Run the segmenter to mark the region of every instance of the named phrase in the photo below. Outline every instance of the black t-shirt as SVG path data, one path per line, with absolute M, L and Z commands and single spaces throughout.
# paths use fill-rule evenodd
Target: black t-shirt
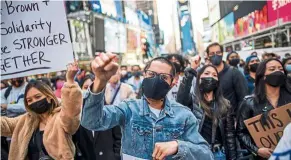
M 53 158 L 49 157 L 49 156 L 44 146 L 43 141 L 43 135 L 44 131 L 40 131 L 38 128 L 33 134 L 28 146 L 28 158 L 31 160 L 50 160 Z

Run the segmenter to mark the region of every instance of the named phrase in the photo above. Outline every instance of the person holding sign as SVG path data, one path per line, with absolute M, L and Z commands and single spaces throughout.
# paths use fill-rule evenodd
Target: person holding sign
M 141 99 L 133 99 L 123 101 L 117 105 L 108 105 L 104 107 L 104 90 L 107 83 L 112 76 L 116 73 L 118 66 L 113 60 L 116 55 L 109 53 L 106 54 L 102 53 L 91 62 L 92 71 L 95 75 L 94 83 L 89 87 L 89 95 L 83 109 L 83 114 L 81 123 L 85 128 L 98 131 L 112 128 L 119 125 L 122 131 L 122 159 L 127 160 L 138 160 L 151 159 L 158 160 L 171 159 L 212 160 L 213 156 L 207 143 L 198 132 L 198 121 L 188 108 L 174 101 L 167 99 L 166 96 L 170 88 L 175 72 L 173 64 L 165 58 L 159 57 L 152 60 L 145 66 L 145 77 L 142 84 L 143 96 Z
M 282 106 L 291 102 L 291 93 L 286 90 L 286 73 L 280 60 L 276 59 L 268 59 L 268 60 L 261 62 L 257 70 L 255 80 L 255 86 L 254 95 L 247 96 L 242 103 L 238 111 L 237 118 L 238 119 L 237 128 L 238 137 L 241 143 L 250 151 L 255 155 L 257 159 L 268 158 L 272 155 L 273 150 L 267 147 L 258 148 L 255 143 L 250 134 L 244 121 L 257 115 L 262 114 L 261 120 L 253 124 L 255 127 L 260 125 L 262 128 L 267 127 L 276 127 L 276 125 L 280 125 L 280 122 L 277 117 L 267 118 L 269 111 L 278 107 Z M 267 123 L 271 123 L 274 125 L 267 125 Z
M 31 159 L 29 160 L 50 159 L 73 159 L 75 154 L 75 147 L 71 137 L 77 130 L 79 126 L 82 103 L 82 94 L 79 85 L 74 81 L 74 77 L 78 70 L 78 66 L 76 62 L 68 65 L 67 74 L 66 73 L 67 81 L 62 90 L 62 103 L 61 107 L 57 98 L 50 87 L 40 81 L 30 82 L 27 86 L 24 93 L 24 102 L 27 113 L 23 115 L 13 118 L 2 117 L 0 120 L 1 124 L 1 135 L 8 137 L 12 137 L 12 140 L 9 153 L 9 159 L 14 160 Z
M 185 76 L 180 86 L 178 94 L 180 101 L 182 96 L 184 100 L 179 103 L 186 105 L 193 110 L 193 113 L 196 117 L 200 123 L 199 130 L 201 134 L 211 146 L 214 156 L 215 160 L 233 160 L 237 158 L 236 153 L 236 146 L 235 133 L 234 120 L 231 114 L 231 109 L 229 101 L 224 98 L 221 93 L 221 85 L 219 85 L 220 78 L 218 76 L 218 72 L 214 65 L 206 65 L 198 71 L 198 76 L 196 71 L 194 69 L 197 67 L 191 68 L 187 68 L 185 71 Z M 195 96 L 190 94 L 190 90 L 192 83 L 194 77 L 198 79 L 196 81 L 195 92 Z

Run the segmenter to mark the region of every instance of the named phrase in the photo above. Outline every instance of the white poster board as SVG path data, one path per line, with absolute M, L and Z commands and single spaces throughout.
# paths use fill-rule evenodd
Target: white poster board
M 68 27 L 65 10 L 65 6 L 63 1 L 53 1 L 1 1 L 1 79 L 7 79 L 51 72 L 65 70 L 67 63 L 73 61 L 73 53 Z

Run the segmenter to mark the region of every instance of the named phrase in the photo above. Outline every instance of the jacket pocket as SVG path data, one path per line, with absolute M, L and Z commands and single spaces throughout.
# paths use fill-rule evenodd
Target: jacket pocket
M 151 125 L 140 122 L 133 122 L 132 125 L 132 140 L 131 144 L 132 148 L 138 155 L 141 154 L 148 153 L 150 152 L 153 145 L 152 146 L 153 130 Z
M 180 139 L 182 135 L 184 132 L 184 127 L 183 127 L 180 125 L 174 125 L 176 126 L 166 127 L 164 129 L 165 141 L 170 141 Z

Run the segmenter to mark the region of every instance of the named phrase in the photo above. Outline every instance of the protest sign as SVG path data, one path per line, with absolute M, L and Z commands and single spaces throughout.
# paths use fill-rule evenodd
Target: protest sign
M 1 1 L 1 54 L 1 79 L 6 79 L 26 76 L 51 72 L 58 71 L 66 69 L 67 62 L 73 62 L 73 53 L 68 27 L 64 5 L 64 1 L 54 1 L 45 0 L 41 1 Z
M 266 125 L 262 125 L 261 120 L 261 115 L 256 116 L 246 120 L 244 122 L 248 130 L 257 146 L 257 147 L 262 148 L 260 147 L 276 149 L 275 148 L 283 134 L 284 129 L 291 121 L 291 103 L 275 109 L 269 112 Z

